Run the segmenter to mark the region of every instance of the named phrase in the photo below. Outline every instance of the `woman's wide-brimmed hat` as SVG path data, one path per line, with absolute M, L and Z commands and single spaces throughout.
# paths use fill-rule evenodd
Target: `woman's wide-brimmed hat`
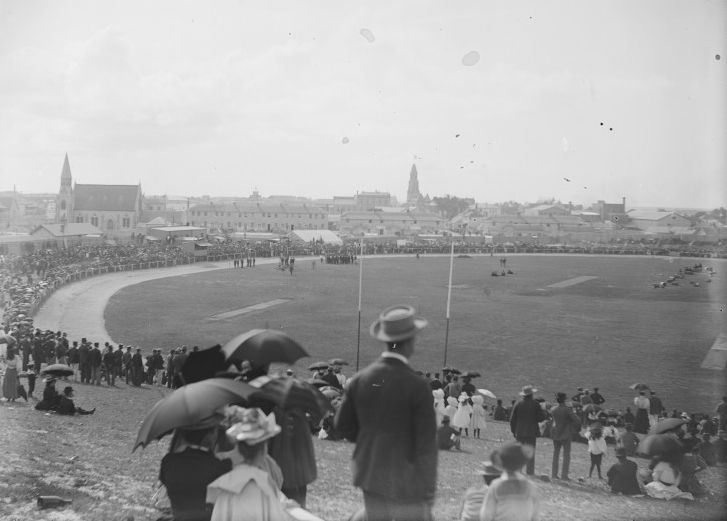
M 491 460 L 506 470 L 512 472 L 518 471 L 533 457 L 534 453 L 533 447 L 514 442 L 504 444 L 500 449 L 493 452 L 491 456 Z
M 428 325 L 427 319 L 419 318 L 415 318 L 415 310 L 412 306 L 406 305 L 398 305 L 387 308 L 383 311 L 370 327 L 370 333 L 372 337 L 378 340 L 386 342 L 395 342 L 408 339 L 414 336 L 420 330 Z
M 244 408 L 237 406 L 232 406 L 227 408 L 226 415 L 234 422 L 232 426 L 226 430 L 226 434 L 231 441 L 238 442 L 244 442 L 250 445 L 255 445 L 267 440 L 275 436 L 281 432 L 281 428 L 276 422 L 275 416 L 272 412 L 266 416 L 262 410 L 258 408 Z

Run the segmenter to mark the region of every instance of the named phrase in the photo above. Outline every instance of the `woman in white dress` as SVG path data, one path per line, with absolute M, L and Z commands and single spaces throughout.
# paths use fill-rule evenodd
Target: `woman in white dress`
M 214 505 L 210 521 L 235 521 L 239 520 L 262 521 L 288 521 L 295 519 L 285 510 L 298 505 L 287 499 L 280 489 L 282 478 L 279 467 L 275 473 L 276 464 L 267 455 L 267 440 L 279 434 L 282 429 L 277 424 L 273 413 L 267 416 L 258 408 L 246 409 L 239 407 L 228 408 L 228 413 L 232 412 L 234 420 L 238 420 L 226 431 L 227 437 L 236 444 L 242 460 L 233 470 L 221 476 L 208 485 L 206 501 Z
M 452 421 L 453 427 L 460 429 L 460 434 L 464 429 L 464 435 L 468 437 L 468 432 L 473 408 L 468 395 L 464 392 L 460 394 L 458 399 L 459 405 Z
M 436 415 L 436 419 L 437 425 L 441 425 L 442 419 L 446 413 L 446 408 L 444 402 L 444 391 L 441 389 L 432 390 L 433 399 L 433 403 Z
M 471 397 L 472 405 L 472 412 L 470 426 L 473 432 L 473 438 L 480 438 L 481 430 L 486 429 L 486 415 L 487 413 L 484 407 L 484 399 L 480 394 L 476 394 Z

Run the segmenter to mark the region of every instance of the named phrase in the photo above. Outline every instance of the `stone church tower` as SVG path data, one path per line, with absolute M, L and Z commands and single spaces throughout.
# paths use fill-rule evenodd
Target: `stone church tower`
M 73 196 L 72 177 L 67 153 L 66 153 L 62 170 L 60 190 L 56 198 L 56 223 L 64 224 L 73 222 Z
M 407 204 L 414 205 L 419 204 L 422 200 L 422 196 L 419 190 L 418 175 L 417 169 L 415 164 L 413 164 L 410 172 L 410 176 L 407 193 Z

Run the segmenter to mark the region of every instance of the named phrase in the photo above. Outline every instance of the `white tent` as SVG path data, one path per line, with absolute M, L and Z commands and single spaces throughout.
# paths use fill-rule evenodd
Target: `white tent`
M 322 242 L 326 244 L 341 245 L 344 243 L 339 236 L 331 230 L 319 229 L 317 230 L 296 230 L 289 233 L 288 238 L 295 243 L 310 243 L 311 241 Z

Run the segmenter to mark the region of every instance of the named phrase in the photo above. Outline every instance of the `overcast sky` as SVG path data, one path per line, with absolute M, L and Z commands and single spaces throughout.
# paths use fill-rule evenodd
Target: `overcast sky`
M 135 184 L 140 181 L 145 194 L 248 196 L 255 187 L 265 196 L 282 194 L 327 197 L 380 189 L 404 200 L 411 165 L 416 162 L 422 194 L 473 197 L 479 202 L 530 201 L 553 197 L 576 203 L 617 202 L 625 195 L 629 206 L 717 207 L 727 205 L 727 55 L 727 3 L 701 0 L 517 1 L 267 1 L 0 1 L 0 188 L 31 192 L 57 192 L 64 153 L 68 152 L 74 180 L 79 183 Z

